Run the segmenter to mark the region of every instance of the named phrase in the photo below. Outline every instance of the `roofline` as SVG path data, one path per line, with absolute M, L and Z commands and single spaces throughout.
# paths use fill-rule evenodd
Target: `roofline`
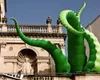
M 99 14 L 92 22 L 88 24 L 85 28 L 88 28 L 89 26 L 90 25 L 96 21 L 100 16 Z

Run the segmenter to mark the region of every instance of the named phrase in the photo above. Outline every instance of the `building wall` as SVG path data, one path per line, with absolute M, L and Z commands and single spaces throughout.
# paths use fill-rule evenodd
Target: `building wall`
M 7 18 L 5 16 L 6 10 L 5 5 L 6 7 L 5 2 L 5 0 L 0 0 L 1 10 L 0 17 L 1 15 L 0 20 L 1 18 L 0 25 L 0 33 L 3 35 L 0 35 L 0 64 L 3 64 L 0 67 L 0 72 L 3 73 L 17 73 L 23 65 L 24 63 L 28 65 L 28 63 L 28 62 L 26 62 L 27 61 L 22 59 L 19 57 L 24 55 L 22 55 L 20 55 L 25 53 L 25 57 L 26 55 L 27 52 L 28 53 L 28 50 L 26 53 L 25 51 L 25 49 L 27 49 L 31 52 L 33 51 L 33 54 L 31 54 L 27 55 L 27 58 L 30 55 L 32 55 L 34 58 L 30 60 L 32 62 L 29 62 L 31 65 L 30 65 L 32 68 L 33 69 L 34 67 L 35 73 L 45 73 L 45 74 L 49 73 L 50 74 L 51 72 L 55 73 L 55 68 L 54 70 L 55 65 L 53 60 L 49 54 L 48 52 L 41 48 L 33 46 L 28 45 L 21 40 L 18 36 L 12 36 L 14 35 L 7 36 L 12 33 L 13 34 L 14 32 L 14 34 L 16 33 L 16 29 L 15 29 L 14 25 L 8 25 L 7 22 Z M 41 36 L 41 38 L 37 36 L 35 36 L 42 40 L 43 39 L 51 42 L 55 44 L 59 47 L 60 44 L 60 47 L 64 54 L 65 56 L 65 48 L 64 37 L 59 37 L 59 36 L 55 38 L 54 38 L 52 33 L 59 34 L 63 34 L 62 31 L 62 26 L 60 22 L 55 26 L 53 26 L 51 25 L 51 21 L 50 17 L 46 20 L 47 24 L 48 25 L 21 25 L 20 28 L 21 26 L 21 31 L 28 33 L 28 34 L 39 33 Z M 41 33 L 48 34 L 52 35 L 48 37 L 43 37 L 44 35 L 41 35 L 42 34 Z M 31 38 L 38 39 L 33 36 L 29 37 Z M 30 70 L 31 72 L 30 68 L 26 69 L 29 71 Z M 4 34 L 2 33 L 7 33 L 9 34 Z M 24 50 L 24 52 L 22 52 L 23 50 Z M 25 72 L 24 74 L 26 74 Z M 28 74 L 30 74 L 29 72 Z M 33 72 L 32 74 L 34 74 Z
M 1 72 L 10 73 L 16 73 L 18 69 L 17 70 L 18 66 L 17 67 L 18 59 L 17 61 L 18 54 L 19 52 L 24 49 L 28 49 L 33 50 L 36 54 L 38 59 L 38 57 L 46 57 L 47 57 L 47 58 L 43 60 L 44 59 L 39 59 L 37 60 L 38 68 L 38 73 L 40 72 L 44 73 L 42 72 L 47 69 L 47 70 L 50 69 L 50 72 L 55 72 L 54 65 L 55 65 L 54 62 L 48 52 L 41 48 L 32 46 L 26 44 L 18 37 L 13 37 L 15 38 L 11 37 L 12 38 L 8 37 L 4 37 L 2 38 L 1 36 L 0 40 L 1 46 L 0 50 L 1 50 L 0 54 L 1 52 L 1 57 L 2 57 L 4 62 L 0 62 L 3 64 L 1 68 L 3 68 L 5 69 Z M 43 39 L 49 41 L 51 41 L 53 43 L 59 43 L 61 46 L 61 48 L 64 53 L 65 56 L 65 52 L 64 39 L 62 38 L 58 39 L 54 38 L 56 39 L 52 38 L 46 38 L 48 39 L 44 38 L 41 38 L 41 40 Z M 13 58 L 14 57 L 16 58 Z

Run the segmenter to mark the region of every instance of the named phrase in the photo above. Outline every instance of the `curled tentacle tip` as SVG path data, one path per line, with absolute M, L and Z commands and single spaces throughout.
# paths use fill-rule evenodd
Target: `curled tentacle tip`
M 85 7 L 86 6 L 86 2 L 84 2 L 83 6 Z
M 84 5 L 86 5 L 86 2 L 84 2 Z
M 13 17 L 12 17 L 9 19 L 15 21 L 17 20 Z
M 14 17 L 11 17 L 10 20 L 15 19 Z
M 11 17 L 10 20 L 13 20 L 16 24 L 17 22 L 17 20 L 13 17 Z

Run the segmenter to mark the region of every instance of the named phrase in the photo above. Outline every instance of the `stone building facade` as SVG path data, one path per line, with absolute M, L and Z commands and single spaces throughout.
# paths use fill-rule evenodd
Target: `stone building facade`
M 15 26 L 12 24 L 7 24 L 7 19 L 5 14 L 6 12 L 6 0 L 0 0 L 0 5 L 1 9 L 0 18 L 1 19 L 0 24 L 0 65 L 1 63 L 0 69 L 0 73 L 19 73 L 17 72 L 22 71 L 23 74 L 29 74 L 27 75 L 34 74 L 55 74 L 55 65 L 53 60 L 49 54 L 48 52 L 41 48 L 37 47 L 35 47 L 28 45 L 22 41 L 19 37 L 16 32 Z M 52 26 L 50 17 L 48 17 L 45 25 L 20 25 L 21 30 L 24 34 L 30 38 L 35 39 L 43 39 L 49 41 L 50 41 L 55 44 L 63 51 L 63 52 L 65 56 L 65 45 L 66 33 L 65 35 L 62 31 L 62 26 L 59 20 L 57 20 L 57 25 L 53 25 Z

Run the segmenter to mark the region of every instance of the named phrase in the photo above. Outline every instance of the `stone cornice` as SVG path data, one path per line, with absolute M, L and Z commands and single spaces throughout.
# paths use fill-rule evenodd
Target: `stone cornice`
M 28 32 L 24 32 L 25 35 L 29 37 L 36 38 L 64 38 L 65 41 L 66 38 L 66 34 L 62 33 L 63 34 L 59 33 L 38 33 Z M 17 33 L 15 32 L 0 32 L 0 37 L 18 37 Z
M 19 57 L 15 56 L 4 56 L 4 59 L 17 59 Z

